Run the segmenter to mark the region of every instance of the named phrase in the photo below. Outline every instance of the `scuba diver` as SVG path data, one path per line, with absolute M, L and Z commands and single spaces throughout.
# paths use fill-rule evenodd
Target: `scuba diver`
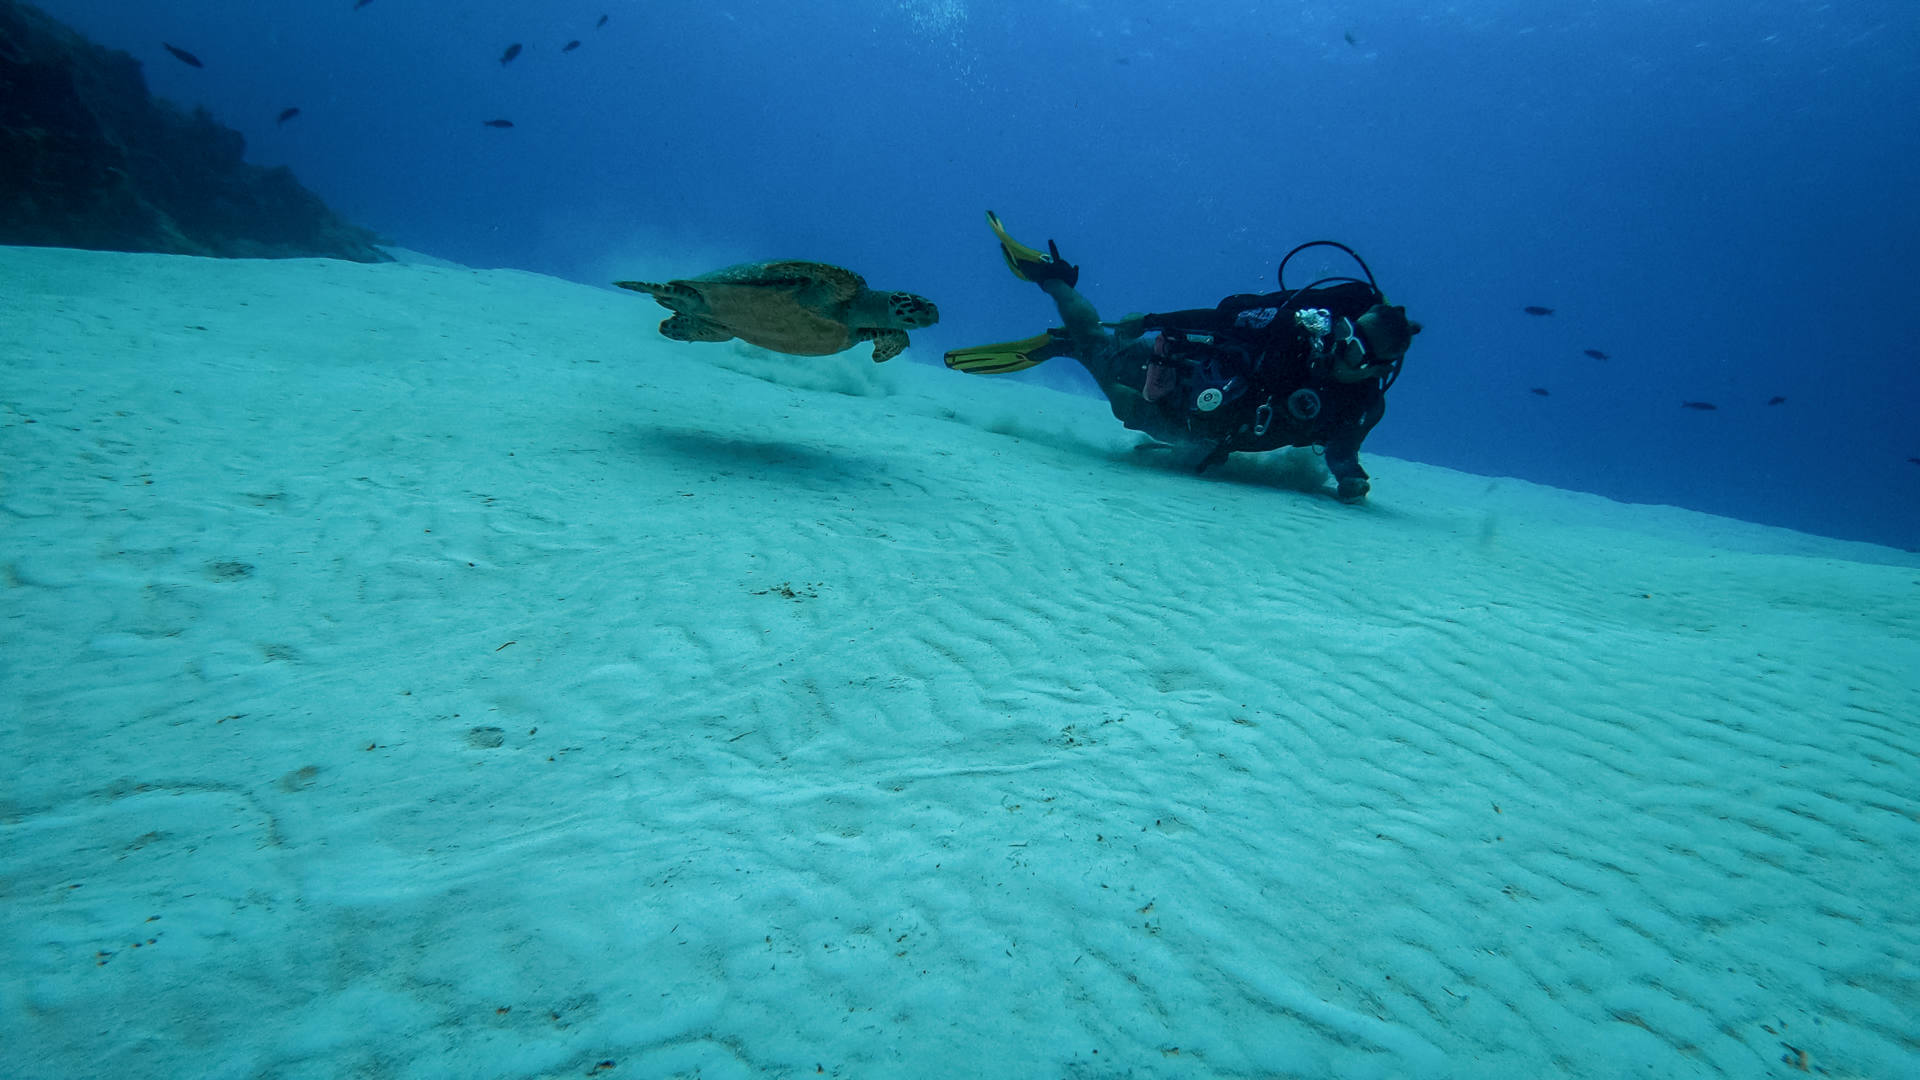
M 1361 443 L 1384 414 L 1384 394 L 1400 373 L 1405 354 L 1421 325 L 1408 319 L 1404 307 L 1388 305 L 1365 262 L 1352 250 L 1329 240 L 1296 246 L 1279 264 L 1279 292 L 1228 296 L 1212 308 L 1127 316 L 1116 323 L 1102 323 L 1094 306 L 1075 290 L 1080 268 L 1066 262 L 1052 239 L 1044 253 L 1013 240 L 991 210 L 987 218 L 1015 277 L 1035 283 L 1053 299 L 1065 326 L 1022 340 L 947 352 L 946 366 L 975 375 L 1019 371 L 1058 356 L 1072 356 L 1095 379 L 1121 423 L 1175 449 L 1199 473 L 1237 452 L 1260 452 L 1291 446 L 1322 446 L 1341 501 L 1353 504 L 1367 497 L 1371 483 L 1357 456 Z M 1367 278 L 1328 277 L 1291 290 L 1285 284 L 1286 263 L 1300 251 L 1319 246 L 1337 247 L 1356 261 Z

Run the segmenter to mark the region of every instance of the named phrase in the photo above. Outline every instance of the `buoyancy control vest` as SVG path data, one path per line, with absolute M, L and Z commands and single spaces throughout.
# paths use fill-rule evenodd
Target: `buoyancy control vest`
M 1279 265 L 1279 292 L 1228 296 L 1212 309 L 1153 317 L 1158 332 L 1142 395 L 1195 439 L 1216 442 L 1216 451 L 1200 464 L 1203 469 L 1234 451 L 1256 451 L 1320 441 L 1323 417 L 1334 404 L 1332 420 L 1358 410 L 1351 399 L 1360 394 L 1376 400 L 1399 375 L 1400 360 L 1361 386 L 1343 385 L 1333 379 L 1333 367 L 1361 315 L 1385 300 L 1363 259 L 1344 246 L 1325 240 L 1295 247 Z M 1324 277 L 1295 290 L 1284 287 L 1286 262 L 1301 251 L 1319 245 L 1335 246 L 1358 261 L 1367 278 Z

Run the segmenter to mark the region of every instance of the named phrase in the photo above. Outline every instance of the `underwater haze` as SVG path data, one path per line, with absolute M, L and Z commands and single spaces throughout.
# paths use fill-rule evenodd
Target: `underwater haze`
M 1051 306 L 1002 267 L 981 212 L 996 209 L 1018 237 L 1055 237 L 1103 314 L 1208 306 L 1224 294 L 1271 289 L 1278 256 L 1306 239 L 1340 239 L 1365 255 L 1389 296 L 1426 324 L 1368 452 L 1913 549 L 1920 546 L 1920 380 L 1909 330 L 1920 183 L 1920 18 L 1910 0 L 1660 0 L 1218 4 L 855 0 L 835 4 L 431 3 L 409 0 L 264 5 L 222 0 L 48 0 L 40 6 L 95 39 L 141 58 L 155 94 L 210 111 L 248 136 L 250 161 L 286 165 L 338 210 L 396 243 L 471 265 L 526 268 L 585 282 L 692 275 L 732 261 L 793 256 L 837 263 L 937 300 L 944 318 L 907 355 L 926 364 L 951 347 L 1029 336 L 1051 321 Z M 636 297 L 634 332 L 649 334 L 658 312 Z M 1057 382 L 1081 376 L 1052 364 L 1022 378 Z M 192 51 L 204 68 L 178 63 L 161 43 Z M 1298 280 L 1350 266 L 1300 265 Z
M 1911 419 L 1920 31 L 1913 0 L 1608 3 L 789 3 L 47 0 L 51 15 L 139 59 L 154 94 L 210 113 L 393 248 L 393 261 L 225 258 L 0 244 L 0 1080 L 1062 1078 L 1397 1080 L 1912 1080 L 1920 1071 L 1920 444 Z M 1054 239 L 1106 319 L 1274 290 L 1277 262 L 1302 241 L 1344 241 L 1424 327 L 1362 452 L 1373 488 L 1356 506 L 1328 482 L 1340 450 L 1237 453 L 1205 472 L 1146 446 L 1066 358 L 1001 378 L 947 369 L 945 351 L 1028 338 L 1060 316 L 1047 294 L 1008 273 L 984 211 L 1029 244 Z M 781 256 L 834 263 L 941 308 L 892 363 L 663 338 L 661 304 L 616 287 Z M 0 85 L 57 85 L 29 48 L 0 39 Z M 1289 286 L 1355 269 L 1335 248 L 1312 248 L 1286 268 Z

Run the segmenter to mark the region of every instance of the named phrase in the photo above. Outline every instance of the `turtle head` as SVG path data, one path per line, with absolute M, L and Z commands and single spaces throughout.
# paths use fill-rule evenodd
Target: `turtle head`
M 938 321 L 939 317 L 937 306 L 926 298 L 908 292 L 892 292 L 887 294 L 888 309 L 894 328 L 913 329 L 932 325 Z

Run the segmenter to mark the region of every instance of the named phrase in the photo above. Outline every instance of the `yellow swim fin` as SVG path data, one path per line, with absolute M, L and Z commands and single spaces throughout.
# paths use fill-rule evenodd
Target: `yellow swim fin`
M 1053 357 L 1069 354 L 1070 347 L 1065 330 L 1055 328 L 1026 339 L 953 350 L 945 353 L 945 363 L 949 368 L 971 374 L 1004 374 L 1031 368 Z
M 1036 280 L 1022 269 L 1021 263 L 1045 265 L 1051 261 L 1048 254 L 1020 243 L 1010 236 L 995 212 L 988 210 L 986 214 L 988 223 L 998 237 L 1003 257 L 1013 274 L 1019 279 L 1030 281 Z

